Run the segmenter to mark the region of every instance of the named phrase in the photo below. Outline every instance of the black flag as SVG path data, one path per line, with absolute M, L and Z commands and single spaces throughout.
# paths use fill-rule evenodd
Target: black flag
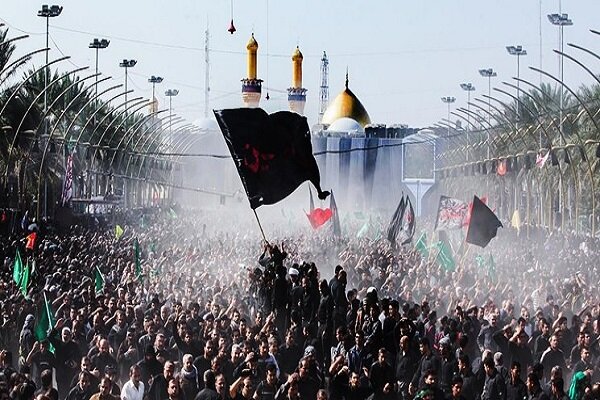
M 402 231 L 404 232 L 403 237 L 402 245 L 405 245 L 411 242 L 415 232 L 416 224 L 414 211 L 411 200 L 407 194 L 406 201 L 407 205 L 408 203 L 407 209 L 404 214 L 402 224 Z
M 321 190 L 319 170 L 312 152 L 309 127 L 306 118 L 298 114 L 286 111 L 277 112 L 270 115 L 260 108 L 239 108 L 239 109 L 214 110 L 216 118 L 239 173 L 252 209 L 256 209 L 262 205 L 274 204 L 291 194 L 303 181 L 310 180 L 317 190 L 319 198 L 323 200 L 330 194 Z
M 395 243 L 397 235 L 402 227 L 402 223 L 404 215 L 406 208 L 406 204 L 405 199 L 403 194 L 399 204 L 394 213 L 387 230 L 387 238 L 391 243 Z
M 496 236 L 498 227 L 504 227 L 490 208 L 476 196 L 474 196 L 472 207 L 470 222 L 467 231 L 466 242 L 482 247 L 486 247 L 491 240 Z

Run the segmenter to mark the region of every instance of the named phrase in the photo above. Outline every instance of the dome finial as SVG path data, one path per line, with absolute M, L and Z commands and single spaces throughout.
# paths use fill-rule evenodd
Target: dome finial
M 348 67 L 347 65 L 346 71 L 345 84 L 345 88 L 348 89 L 349 83 L 348 71 Z

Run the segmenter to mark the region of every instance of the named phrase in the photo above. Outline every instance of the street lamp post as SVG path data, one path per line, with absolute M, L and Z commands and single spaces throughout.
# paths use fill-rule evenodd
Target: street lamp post
M 491 67 L 486 69 L 480 69 L 479 72 L 482 77 L 488 78 L 488 96 L 491 96 L 491 78 L 497 76 L 497 73 Z M 490 132 L 486 128 L 487 134 L 487 158 L 490 159 Z M 488 124 L 491 125 L 491 105 L 490 103 L 491 101 L 488 97 Z
M 569 19 L 568 14 L 564 14 L 549 14 L 548 18 L 551 24 L 559 27 L 559 40 L 560 44 L 559 65 L 560 81 L 564 83 L 564 27 L 573 25 L 573 21 Z M 564 145 L 563 136 L 563 113 L 564 91 L 562 87 L 560 87 L 559 123 L 559 138 L 561 145 Z M 564 224 L 564 210 L 563 208 L 564 196 L 562 188 L 562 175 L 559 175 L 559 208 L 562 218 L 561 229 Z
M 127 93 L 128 73 L 128 68 L 130 68 L 134 67 L 137 63 L 137 61 L 133 59 L 129 60 L 125 59 L 123 59 L 123 61 L 119 63 L 119 66 L 125 68 L 125 102 L 127 102 Z M 126 112 L 124 116 L 125 120 L 125 123 L 124 128 L 127 129 L 126 118 L 127 120 L 127 115 Z
M 104 49 L 108 47 L 110 43 L 110 41 L 106 39 L 102 39 L 94 38 L 92 42 L 89 44 L 89 48 L 95 49 L 95 71 L 96 75 L 95 88 L 95 94 L 97 95 L 98 73 L 98 67 L 99 49 Z
M 156 76 L 152 75 L 148 80 L 152 85 L 152 113 L 156 113 L 156 107 L 155 90 L 155 86 L 158 82 L 159 85 L 163 80 L 163 78 L 159 76 Z
M 520 45 L 516 46 L 507 46 L 506 48 L 509 54 L 517 57 L 517 98 L 521 97 L 520 96 L 520 87 L 519 83 L 520 73 L 520 56 L 524 56 L 527 55 L 527 51 Z M 518 128 L 518 123 L 520 119 L 520 105 L 517 101 L 517 114 L 516 118 L 517 126 Z
M 469 113 L 470 111 L 470 100 L 471 92 L 476 90 L 473 84 L 471 83 L 461 83 L 460 85 L 461 89 L 467 91 L 468 97 L 468 102 L 467 104 L 468 108 Z M 467 152 L 466 157 L 468 162 L 468 155 L 469 157 L 468 150 L 469 141 L 470 119 L 470 115 L 468 115 L 467 118 L 468 119 L 466 129 Z
M 38 17 L 46 18 L 46 48 L 45 55 L 46 67 L 44 67 L 44 115 L 47 115 L 47 97 L 48 75 L 49 49 L 49 19 L 60 15 L 63 9 L 62 6 L 55 5 L 49 6 L 45 3 L 37 13 Z M 44 180 L 45 185 L 44 208 L 44 216 L 47 216 L 47 179 Z M 48 122 L 46 116 L 44 119 L 44 135 L 47 135 L 48 127 Z M 39 202 L 39 196 L 37 201 Z M 38 205 L 38 211 L 39 209 L 39 204 Z
M 554 25 L 559 27 L 559 34 L 560 50 L 561 54 L 559 54 L 559 68 L 560 78 L 561 82 L 564 81 L 564 58 L 562 54 L 564 53 L 564 31 L 563 33 L 564 26 L 570 26 L 574 24 L 570 18 L 569 20 L 568 14 L 549 14 L 548 17 L 549 21 Z M 559 122 L 559 126 L 561 141 L 562 145 L 563 120 L 562 116 L 563 110 L 564 92 L 562 88 L 560 88 L 560 99 Z
M 49 6 L 45 4 L 39 11 L 38 9 L 37 15 L 40 17 L 46 18 L 46 56 L 45 60 L 47 66 L 49 57 L 49 20 L 50 18 L 59 16 L 63 10 L 62 6 L 55 5 Z M 45 89 L 47 85 L 48 79 L 48 72 L 46 67 L 44 70 L 44 81 Z M 46 91 L 44 93 L 44 112 L 46 112 L 47 102 L 47 96 Z M 47 124 L 46 129 L 47 131 Z
M 173 97 L 178 95 L 179 91 L 176 89 L 169 89 L 165 92 L 165 96 L 169 97 L 169 140 L 171 147 L 172 145 L 172 140 L 173 142 L 172 133 L 172 99 Z
M 446 97 L 442 97 L 441 99 L 443 103 L 447 104 L 447 118 L 449 121 L 450 117 L 450 105 L 456 101 L 456 98 L 451 96 L 444 96 Z M 450 125 L 448 125 L 447 130 L 448 137 L 450 134 Z

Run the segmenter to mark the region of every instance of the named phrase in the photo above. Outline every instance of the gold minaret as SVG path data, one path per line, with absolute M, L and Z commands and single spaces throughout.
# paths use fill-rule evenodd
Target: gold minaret
M 306 101 L 306 95 L 307 89 L 302 87 L 302 68 L 303 56 L 299 49 L 298 45 L 292 55 L 293 70 L 292 77 L 292 87 L 288 88 L 288 102 L 290 110 L 302 115 L 303 115 Z
M 248 51 L 247 54 L 247 77 L 241 80 L 242 82 L 242 98 L 247 108 L 255 108 L 259 106 L 262 86 L 262 80 L 257 78 L 257 56 L 258 44 L 254 37 L 253 33 L 246 47 Z

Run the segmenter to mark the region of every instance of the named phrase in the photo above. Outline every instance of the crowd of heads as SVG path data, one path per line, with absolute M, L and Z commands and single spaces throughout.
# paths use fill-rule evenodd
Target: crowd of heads
M 595 239 L 528 231 L 505 230 L 491 245 L 495 262 L 484 267 L 475 260 L 475 250 L 455 248 L 456 270 L 441 267 L 433 250 L 427 257 L 411 246 L 393 245 L 383 239 L 372 240 L 347 231 L 342 237 L 290 227 L 275 229 L 271 243 L 260 242 L 253 233 L 257 229 L 230 218 L 199 211 L 179 210 L 177 219 L 168 210 L 150 209 L 113 216 L 113 223 L 88 223 L 60 233 L 40 225 L 33 250 L 23 240 L 29 232 L 0 226 L 0 313 L 0 398 L 52 400 L 125 399 L 129 400 L 260 399 L 433 399 L 448 398 L 473 400 L 538 398 L 540 394 L 574 400 L 599 398 L 598 379 L 600 317 L 599 276 L 595 263 L 600 249 Z M 32 271 L 25 293 L 13 280 L 13 265 L 17 248 Z M 114 223 L 124 228 L 124 235 L 115 238 Z M 137 240 L 141 249 L 138 268 L 134 247 Z M 45 324 L 50 310 L 54 319 Z

